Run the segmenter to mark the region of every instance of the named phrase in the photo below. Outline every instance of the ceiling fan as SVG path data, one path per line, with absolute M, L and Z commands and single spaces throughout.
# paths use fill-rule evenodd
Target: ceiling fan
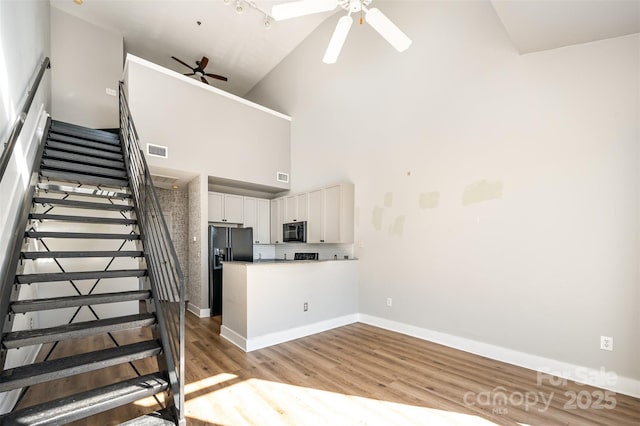
M 183 75 L 188 76 L 194 76 L 199 77 L 201 81 L 207 84 L 210 84 L 205 76 L 224 81 L 229 81 L 226 77 L 218 75 L 204 72 L 209 60 L 205 55 L 201 60 L 196 62 L 196 67 L 191 66 L 179 59 L 173 56 L 172 57 L 173 59 L 192 70 L 192 73 L 187 73 Z
M 361 13 L 360 24 L 362 24 L 362 12 L 367 23 L 371 26 L 396 49 L 401 52 L 407 49 L 413 41 L 405 34 L 388 18 L 378 9 L 368 7 L 373 0 L 299 0 L 273 6 L 271 16 L 277 21 L 334 10 L 339 6 L 347 11 L 347 15 L 340 18 L 324 55 L 323 62 L 330 64 L 336 62 L 353 22 L 351 13 Z

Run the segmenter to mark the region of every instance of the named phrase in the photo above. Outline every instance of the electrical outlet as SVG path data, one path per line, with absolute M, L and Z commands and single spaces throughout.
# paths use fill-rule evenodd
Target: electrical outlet
M 609 351 L 613 351 L 613 338 L 608 336 L 601 336 L 600 339 L 600 349 Z
M 393 302 L 392 300 L 393 299 L 389 297 L 386 299 L 386 303 L 388 307 L 391 307 Z
M 117 93 L 115 89 L 110 88 L 106 88 L 105 91 L 107 95 L 112 96 L 117 96 Z
M 308 304 L 306 301 L 303 305 L 303 311 L 306 312 L 308 311 Z

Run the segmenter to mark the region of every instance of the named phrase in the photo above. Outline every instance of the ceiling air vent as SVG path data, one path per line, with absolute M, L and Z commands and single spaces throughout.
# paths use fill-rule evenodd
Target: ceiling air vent
M 281 172 L 277 172 L 277 180 L 278 182 L 289 183 L 289 174 L 287 173 Z
M 147 155 L 157 157 L 164 158 L 168 158 L 168 147 L 151 144 L 147 143 Z

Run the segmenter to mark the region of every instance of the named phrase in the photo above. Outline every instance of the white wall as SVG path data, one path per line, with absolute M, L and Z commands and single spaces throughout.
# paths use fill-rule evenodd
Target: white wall
M 356 255 L 360 260 L 360 313 L 395 325 L 435 331 L 526 354 L 597 369 L 601 367 L 637 381 L 640 377 L 639 249 L 640 139 L 639 35 L 635 35 L 527 55 L 518 56 L 489 2 L 386 2 L 378 6 L 415 41 L 408 51 L 399 54 L 367 25 L 353 27 L 337 64 L 330 66 L 320 62 L 339 15 L 329 18 L 249 94 L 250 99 L 292 115 L 292 190 L 299 191 L 342 180 L 354 182 L 356 190 Z M 614 336 L 614 352 L 599 349 L 600 335 Z M 393 307 L 386 307 L 386 297 L 393 297 Z
M 0 1 L 0 151 L 1 151 L 23 103 L 26 91 L 30 88 L 36 69 L 44 58 L 50 55 L 49 31 L 50 23 L 48 2 L 23 0 L 24 1 Z M 28 186 L 33 158 L 43 130 L 43 124 L 50 107 L 50 72 L 46 71 L 24 125 L 12 159 L 0 184 L 0 276 L 3 276 L 5 264 L 9 257 L 9 243 L 24 192 Z M 5 367 L 10 368 L 31 362 L 37 354 L 38 346 L 8 351 Z M 19 391 L 0 394 L 0 414 L 11 410 L 17 399 Z M 30 314 L 17 316 L 14 325 L 16 329 L 26 329 L 33 318 L 36 327 L 38 317 Z M 24 298 L 35 297 L 34 288 L 25 288 L 19 295 Z
M 290 119 L 276 112 L 269 112 L 236 97 L 136 57 L 128 56 L 125 71 L 128 101 L 143 148 L 149 143 L 168 147 L 169 158 L 147 157 L 150 167 L 162 167 L 204 174 L 211 177 L 227 179 L 285 190 L 289 189 L 289 185 L 276 180 L 277 171 L 288 172 L 290 168 Z
M 123 36 L 113 31 L 102 28 L 61 11 L 51 7 L 52 90 L 52 115 L 54 119 L 94 128 L 119 128 L 118 105 L 118 98 L 107 94 L 105 88 L 114 89 L 117 95 L 119 81 L 123 67 Z

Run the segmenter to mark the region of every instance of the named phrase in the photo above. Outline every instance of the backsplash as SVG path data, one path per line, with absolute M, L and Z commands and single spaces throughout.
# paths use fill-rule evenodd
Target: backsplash
M 276 246 L 272 245 L 257 244 L 253 246 L 253 255 L 254 259 L 276 259 L 275 251 L 275 247 Z
M 282 259 L 286 256 L 287 259 L 294 259 L 295 252 L 301 252 L 312 253 L 317 252 L 319 255 L 319 260 L 333 260 L 335 255 L 339 259 L 344 259 L 344 256 L 348 256 L 349 259 L 353 258 L 353 244 L 317 244 L 295 243 L 288 243 L 275 245 L 275 259 Z M 256 254 L 254 245 L 254 259 Z

